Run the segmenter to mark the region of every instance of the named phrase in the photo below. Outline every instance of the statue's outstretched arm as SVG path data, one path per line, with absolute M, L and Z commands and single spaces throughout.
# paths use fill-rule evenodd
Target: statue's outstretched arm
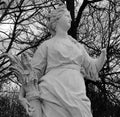
M 102 68 L 106 60 L 106 49 L 104 49 L 101 51 L 101 55 L 99 57 L 95 58 L 94 58 L 90 56 L 89 55 L 83 45 L 81 45 L 81 49 L 83 50 L 83 59 L 82 66 L 84 67 L 86 76 L 88 78 L 95 81 L 100 80 L 98 74 L 99 72 Z
M 99 72 L 102 68 L 106 60 L 106 49 L 102 49 L 101 52 L 100 56 L 99 57 L 96 62 L 97 68 Z

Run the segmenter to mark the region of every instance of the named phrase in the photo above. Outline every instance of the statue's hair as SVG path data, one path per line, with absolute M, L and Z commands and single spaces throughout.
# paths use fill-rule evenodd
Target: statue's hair
M 57 22 L 67 9 L 65 5 L 62 5 L 57 8 L 58 9 L 52 10 L 52 11 L 49 15 L 49 17 L 48 15 L 50 22 L 49 20 L 48 27 L 52 35 L 55 35 L 56 31 L 56 26 Z

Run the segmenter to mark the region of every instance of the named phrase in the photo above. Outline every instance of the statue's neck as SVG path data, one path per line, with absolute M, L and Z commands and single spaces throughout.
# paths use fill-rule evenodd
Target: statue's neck
M 68 38 L 68 34 L 67 31 L 61 30 L 57 30 L 56 33 L 55 37 L 60 38 L 65 38 L 63 39 Z

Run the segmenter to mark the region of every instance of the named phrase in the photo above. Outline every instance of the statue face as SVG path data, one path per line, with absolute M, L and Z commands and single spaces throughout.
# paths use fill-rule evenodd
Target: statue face
M 58 25 L 62 30 L 67 31 L 68 31 L 71 25 L 71 16 L 69 11 L 67 9 L 57 22 L 56 28 Z

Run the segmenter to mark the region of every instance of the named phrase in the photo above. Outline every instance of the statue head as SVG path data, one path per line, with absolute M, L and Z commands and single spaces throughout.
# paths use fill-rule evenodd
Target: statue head
M 49 22 L 48 27 L 52 35 L 55 35 L 56 31 L 56 26 L 59 20 L 63 15 L 66 11 L 69 12 L 66 7 L 65 5 L 62 5 L 57 8 L 58 9 L 52 10 L 52 11 L 49 16 Z

